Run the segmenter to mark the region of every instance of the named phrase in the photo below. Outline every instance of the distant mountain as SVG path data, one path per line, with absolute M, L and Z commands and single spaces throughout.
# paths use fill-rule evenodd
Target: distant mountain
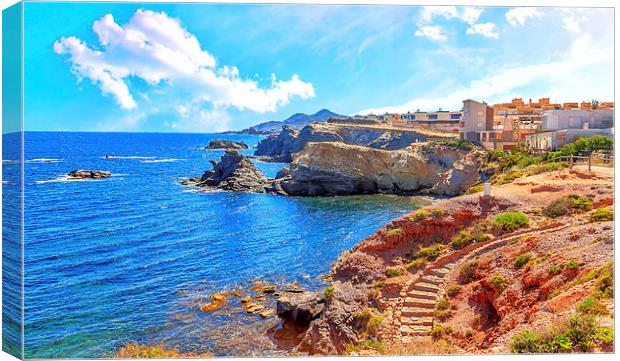
M 348 118 L 346 116 L 335 113 L 327 109 L 323 109 L 311 115 L 303 113 L 297 113 L 282 121 L 270 121 L 258 124 L 242 131 L 242 133 L 257 134 L 268 134 L 280 131 L 281 128 L 286 125 L 298 129 L 300 129 L 309 124 L 315 122 L 324 122 L 331 118 Z

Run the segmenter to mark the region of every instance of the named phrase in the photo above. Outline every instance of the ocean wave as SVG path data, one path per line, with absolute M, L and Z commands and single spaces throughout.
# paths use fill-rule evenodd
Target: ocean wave
M 69 182 L 92 181 L 100 181 L 105 180 L 111 178 L 72 178 L 67 175 L 63 175 L 56 178 L 52 178 L 47 180 L 39 180 L 34 182 L 37 184 L 53 183 L 58 182 Z M 112 174 L 112 177 L 127 176 L 127 174 Z M 122 179 L 124 178 L 120 178 L 118 179 Z
M 99 158 L 108 159 L 154 159 L 157 157 L 151 156 L 118 156 L 110 155 L 106 155 Z
M 165 158 L 163 159 L 159 159 L 143 160 L 140 162 L 145 163 L 154 163 L 171 162 L 182 161 L 186 159 Z
M 54 163 L 62 161 L 60 160 L 62 159 L 48 158 L 34 158 L 24 161 L 27 163 Z

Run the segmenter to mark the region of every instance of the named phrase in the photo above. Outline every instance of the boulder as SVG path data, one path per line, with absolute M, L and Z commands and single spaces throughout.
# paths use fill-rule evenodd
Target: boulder
M 239 142 L 237 142 L 229 140 L 213 140 L 209 142 L 209 143 L 204 149 L 216 150 L 219 149 L 248 149 L 248 145 L 244 142 L 243 141 Z
M 281 296 L 277 301 L 277 315 L 286 320 L 293 321 L 300 325 L 308 325 L 313 320 L 319 317 L 323 311 L 325 306 L 325 299 L 320 293 L 312 292 L 304 292 L 302 293 L 290 293 L 284 296 Z
M 228 149 L 221 158 L 220 162 L 210 161 L 213 166 L 213 169 L 206 171 L 202 176 L 196 185 L 202 187 L 209 187 L 223 190 L 234 191 L 244 191 L 260 193 L 265 193 L 265 187 L 270 186 L 270 182 L 255 166 L 250 159 L 242 155 L 236 150 Z
M 93 179 L 108 178 L 112 176 L 111 172 L 107 171 L 97 170 L 73 170 L 66 175 L 71 179 Z
M 290 169 L 288 168 L 283 168 L 277 172 L 275 178 L 276 179 L 280 179 L 290 175 Z

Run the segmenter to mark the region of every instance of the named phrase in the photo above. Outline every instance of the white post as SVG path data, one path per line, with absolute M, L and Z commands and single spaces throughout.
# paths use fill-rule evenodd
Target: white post
M 484 184 L 484 191 L 483 193 L 484 197 L 490 197 L 491 195 L 491 183 L 487 182 L 485 183 Z

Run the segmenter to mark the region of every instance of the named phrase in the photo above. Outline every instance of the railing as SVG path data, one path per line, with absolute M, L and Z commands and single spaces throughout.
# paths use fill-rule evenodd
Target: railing
M 574 165 L 579 164 L 588 165 L 588 170 L 591 171 L 591 166 L 593 165 L 613 168 L 614 164 L 614 158 L 613 154 L 591 153 L 586 156 L 578 156 L 572 155 L 558 156 L 551 159 L 544 160 L 541 164 L 549 163 L 554 162 L 564 162 L 569 163 L 570 169 Z

